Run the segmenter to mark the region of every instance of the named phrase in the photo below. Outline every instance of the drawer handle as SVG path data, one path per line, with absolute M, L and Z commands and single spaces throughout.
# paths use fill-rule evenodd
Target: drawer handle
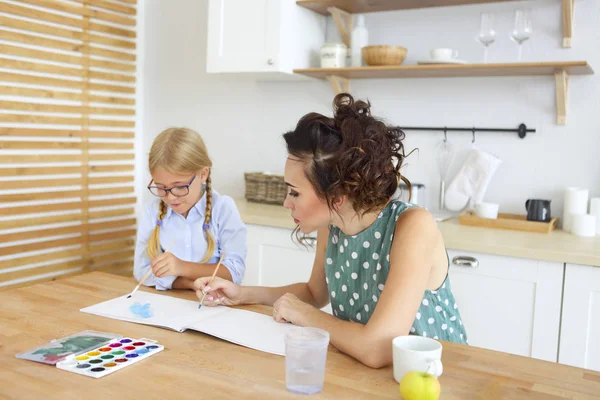
M 477 259 L 473 257 L 465 256 L 457 256 L 452 259 L 452 262 L 454 265 L 466 267 L 477 268 L 479 267 L 479 263 Z

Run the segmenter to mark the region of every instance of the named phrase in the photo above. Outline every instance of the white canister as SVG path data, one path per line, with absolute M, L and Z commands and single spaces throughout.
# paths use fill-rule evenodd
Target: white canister
M 326 43 L 321 46 L 321 68 L 342 68 L 346 67 L 347 47 L 344 43 Z
M 590 201 L 590 213 L 588 214 L 596 216 L 596 234 L 600 236 L 600 198 L 592 198 Z
M 578 236 L 589 237 L 596 235 L 596 216 L 592 215 L 584 214 L 572 214 L 572 226 L 571 233 Z
M 573 214 L 587 214 L 587 208 L 589 192 L 588 189 L 576 187 L 569 187 L 565 190 L 564 199 L 563 222 L 563 230 L 567 232 L 571 232 L 572 226 Z

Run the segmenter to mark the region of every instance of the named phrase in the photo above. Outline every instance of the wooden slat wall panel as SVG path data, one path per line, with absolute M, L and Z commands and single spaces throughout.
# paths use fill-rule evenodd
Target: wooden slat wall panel
M 0 54 L 9 55 L 33 59 L 57 62 L 76 65 L 84 65 L 81 56 L 69 55 L 62 53 L 56 53 L 35 49 L 11 45 L 5 44 L 0 44 Z M 88 66 L 92 67 L 119 71 L 128 72 L 135 72 L 135 64 L 95 59 L 91 59 Z
M 14 255 L 34 251 L 45 250 L 67 246 L 81 245 L 81 236 L 76 236 L 68 238 L 51 240 L 5 247 L 0 248 L 0 256 Z M 131 229 L 129 230 L 123 230 L 95 235 L 90 235 L 91 241 L 103 241 L 111 239 L 131 237 L 131 236 L 135 235 L 135 229 Z
M 90 1 L 83 0 L 72 0 L 81 4 L 87 3 L 92 6 L 96 8 L 108 10 L 128 15 L 134 15 L 137 13 L 135 8 L 103 0 L 88 0 Z
M 56 113 L 81 114 L 112 115 L 134 115 L 136 112 L 132 109 L 113 108 L 99 107 L 88 107 L 64 105 L 32 103 L 12 101 L 6 101 L 0 100 L 0 109 L 8 110 L 25 111 L 37 112 Z
M 8 220 L 4 221 L 0 221 L 0 230 L 5 230 L 38 226 L 60 223 L 73 222 L 82 220 L 81 214 L 79 212 L 65 215 L 61 215 L 45 217 L 40 217 Z M 135 212 L 133 208 L 124 208 L 122 209 L 115 209 L 92 212 L 88 213 L 89 219 L 111 218 L 131 215 Z
M 0 137 L 5 136 L 15 136 L 20 137 L 29 136 L 44 137 L 42 136 L 74 138 L 78 137 L 99 138 L 134 139 L 134 132 L 102 131 L 97 131 L 93 130 L 86 133 L 81 130 L 49 129 L 39 129 L 17 128 L 0 127 Z
M 129 26 L 135 26 L 135 19 L 133 18 L 127 17 L 88 8 L 77 5 L 70 5 L 70 4 L 55 0 L 20 0 L 20 2 L 57 11 L 77 15 L 86 16 L 92 18 L 114 23 Z M 83 2 L 82 5 L 91 5 L 90 2 Z
M 2 26 L 34 33 L 39 33 L 52 36 L 83 41 L 85 39 L 82 32 L 76 30 L 60 28 L 53 26 L 8 17 L 0 15 L 0 26 Z M 117 39 L 105 36 L 89 34 L 90 40 L 94 43 L 119 48 L 135 50 L 135 42 L 127 40 Z
M 0 3 L 0 12 L 33 19 L 37 20 L 81 29 L 85 29 L 85 23 L 81 18 L 69 17 L 60 14 L 39 10 L 41 9 L 36 8 L 20 6 L 8 3 Z M 108 25 L 97 23 L 89 23 L 89 30 L 99 32 L 110 34 L 116 36 L 121 36 L 127 38 L 135 38 L 136 34 L 135 30 L 123 28 L 119 28 L 112 25 Z
M 40 141 L 14 141 L 2 139 L 0 141 L 0 149 L 11 149 L 15 150 L 34 149 L 82 149 L 83 145 L 82 142 L 62 142 Z M 133 150 L 133 143 L 122 143 L 100 142 L 89 142 L 89 149 L 100 150 Z M 54 121 L 61 121 L 61 119 L 57 119 Z
M 0 29 L 0 36 L 4 40 L 16 43 L 25 44 L 33 46 L 44 47 L 54 49 L 58 49 L 78 53 L 87 53 L 93 55 L 103 56 L 117 60 L 129 62 L 135 62 L 135 55 L 130 53 L 108 50 L 102 48 L 94 47 L 87 45 L 82 45 L 79 43 L 41 37 L 34 35 L 28 35 L 7 30 Z
M 26 189 L 47 188 L 62 186 L 74 186 L 81 185 L 82 181 L 81 178 L 67 179 L 60 178 L 51 180 L 47 179 L 34 180 L 36 179 L 28 180 L 2 181 L 2 185 L 3 189 L 10 190 Z M 91 185 L 127 183 L 133 184 L 133 176 L 112 176 L 108 177 L 93 177 L 89 179 L 89 184 Z
M 136 44 L 136 0 L 32 0 L 0 1 L 0 135 L 0 289 L 20 286 L 93 270 L 101 270 L 119 274 L 132 274 L 136 227 L 135 213 L 134 156 Z
M 37 85 L 76 89 L 83 89 L 85 84 L 81 81 L 77 80 L 72 80 L 41 77 L 32 75 L 11 73 L 0 72 L 0 81 L 11 82 L 15 83 Z M 135 87 L 93 83 L 89 84 L 91 90 L 106 92 L 112 92 L 128 94 L 135 94 Z
M 60 100 L 81 101 L 83 96 L 79 93 L 34 88 L 0 86 L 0 95 L 41 98 L 55 100 Z M 116 96 L 109 96 L 89 95 L 89 101 L 97 103 L 104 103 L 122 105 L 127 105 L 131 106 L 135 104 L 135 99 Z
M 0 243 L 48 237 L 66 235 L 76 233 L 83 233 L 87 231 L 102 230 L 127 227 L 135 224 L 135 219 L 126 219 L 124 220 L 120 220 L 108 222 L 96 223 L 81 225 L 75 225 L 56 228 L 37 230 L 0 235 Z
M 70 77 L 81 78 L 89 75 L 89 78 L 126 83 L 135 83 L 135 77 L 131 75 L 123 75 L 115 73 L 109 73 L 93 71 L 87 71 L 81 68 L 60 67 L 54 65 L 31 62 L 20 60 L 13 60 L 4 58 L 0 58 L 0 67 L 5 68 L 9 68 L 17 70 L 28 71 L 39 73 L 44 73 L 68 76 Z
M 20 202 L 19 203 L 30 201 L 53 200 L 63 199 L 73 197 L 81 197 L 84 191 L 80 190 L 68 190 L 66 191 L 44 192 L 40 192 L 20 194 L 18 196 L 12 195 L 0 195 L 0 203 Z M 91 189 L 88 191 L 90 196 L 101 196 L 119 194 L 131 194 L 135 191 L 133 187 L 111 187 L 113 188 L 97 189 Z

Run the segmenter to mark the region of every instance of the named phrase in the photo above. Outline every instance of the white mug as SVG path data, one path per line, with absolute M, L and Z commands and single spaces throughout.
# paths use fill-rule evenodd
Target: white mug
M 406 336 L 401 336 L 394 338 L 392 342 L 393 352 L 393 369 L 394 379 L 399 383 L 406 373 L 413 371 L 426 372 L 438 377 L 442 375 L 443 367 L 441 360 L 442 350 L 442 344 L 434 339 L 415 335 L 410 335 Z
M 435 48 L 430 51 L 431 58 L 434 60 L 449 60 L 456 59 L 458 56 L 458 52 L 455 50 L 448 48 Z
M 483 202 L 475 205 L 475 212 L 477 216 L 481 218 L 492 219 L 496 219 L 498 216 L 499 204 L 495 203 L 487 203 Z

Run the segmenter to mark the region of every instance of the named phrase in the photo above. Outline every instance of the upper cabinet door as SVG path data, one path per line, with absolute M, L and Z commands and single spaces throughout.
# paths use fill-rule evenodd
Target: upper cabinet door
M 600 267 L 567 264 L 566 269 L 559 355 L 559 362 L 583 368 L 600 371 Z
M 279 5 L 277 0 L 210 0 L 208 12 L 207 73 L 222 72 L 254 72 L 269 71 L 275 68 L 277 50 L 279 39 Z

